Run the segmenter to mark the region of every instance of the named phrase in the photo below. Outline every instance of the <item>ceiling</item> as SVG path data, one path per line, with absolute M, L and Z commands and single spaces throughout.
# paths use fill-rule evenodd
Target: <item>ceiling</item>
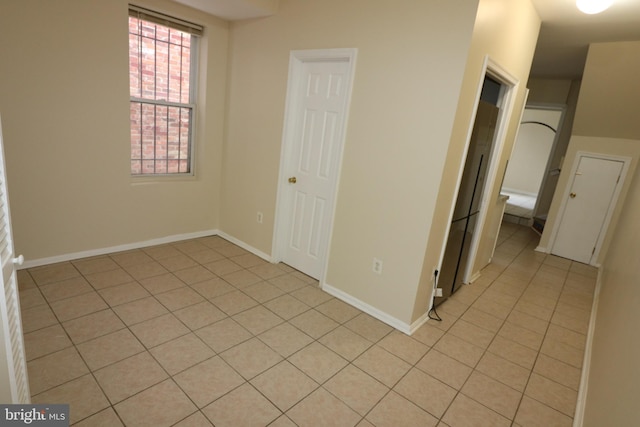
M 542 23 L 530 75 L 537 77 L 581 77 L 584 66 L 588 45 L 593 42 L 603 42 L 640 40 L 640 0 L 614 0 L 614 4 L 607 10 L 597 15 L 585 15 L 575 7 L 575 0 L 531 0 L 541 18 Z M 228 20 L 237 20 L 267 16 L 277 13 L 278 0 L 173 0 Z

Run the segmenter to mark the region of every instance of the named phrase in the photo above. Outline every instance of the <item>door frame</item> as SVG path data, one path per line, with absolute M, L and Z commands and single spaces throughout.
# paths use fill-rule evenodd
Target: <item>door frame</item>
M 486 78 L 490 77 L 500 83 L 504 91 L 501 95 L 501 105 L 492 146 L 488 169 L 487 169 L 478 218 L 473 234 L 469 250 L 468 259 L 462 278 L 463 283 L 467 284 L 478 278 L 472 276 L 478 254 L 481 237 L 488 219 L 489 198 L 491 197 L 491 191 L 496 181 L 499 162 L 503 152 L 507 132 L 514 107 L 519 84 L 519 80 L 496 62 L 487 54 L 484 59 L 480 80 L 478 84 L 472 119 L 469 124 L 464 151 L 459 169 L 456 189 L 450 210 L 449 223 L 452 219 L 463 173 L 472 133 L 475 122 L 483 85 Z M 440 257 L 440 265 L 442 265 L 446 244 L 448 240 L 449 230 L 447 230 Z
M 605 160 L 618 161 L 623 162 L 619 180 L 616 184 L 609 207 L 605 216 L 600 233 L 596 242 L 595 250 L 590 258 L 589 265 L 600 267 L 597 261 L 603 245 L 613 214 L 618 202 L 631 162 L 631 157 L 606 154 L 584 151 L 581 150 L 576 152 L 567 182 L 564 188 L 560 206 L 558 210 L 558 215 L 553 227 L 550 237 L 548 253 L 551 254 L 553 250 L 566 208 L 573 183 L 573 178 L 577 172 L 581 157 L 590 157 Z
M 273 262 L 279 262 L 283 260 L 287 245 L 286 239 L 290 215 L 291 192 L 287 180 L 287 172 L 293 160 L 292 155 L 295 142 L 295 129 L 299 116 L 300 85 L 304 70 L 304 64 L 310 62 L 328 62 L 343 61 L 348 63 L 346 81 L 349 86 L 346 94 L 343 123 L 339 140 L 340 146 L 337 155 L 337 172 L 331 185 L 329 234 L 324 252 L 321 256 L 322 269 L 320 276 L 320 284 L 324 283 L 328 262 L 328 254 L 333 234 L 337 196 L 337 190 L 340 179 L 348 120 L 349 115 L 358 48 L 339 48 L 333 49 L 294 50 L 290 52 L 288 78 L 280 161 L 277 190 L 274 231 L 274 237 L 272 246 Z

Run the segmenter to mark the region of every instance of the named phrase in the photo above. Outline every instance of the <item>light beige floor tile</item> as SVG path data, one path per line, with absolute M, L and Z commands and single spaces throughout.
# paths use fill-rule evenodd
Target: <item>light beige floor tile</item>
M 110 258 L 111 258 L 122 267 L 142 264 L 153 261 L 153 259 L 147 255 L 144 251 L 137 249 L 135 250 L 127 251 L 110 254 Z
M 457 391 L 427 374 L 413 367 L 393 389 L 395 391 L 431 414 L 438 418 L 442 416 L 453 400 L 457 393 Z
M 177 271 L 173 273 L 182 281 L 188 285 L 191 285 L 200 282 L 216 278 L 216 276 L 208 270 L 200 265 L 195 265 L 195 266 Z
M 284 294 L 284 292 L 275 286 L 265 281 L 262 281 L 255 284 L 249 286 L 243 289 L 243 292 L 252 298 L 259 302 L 263 304 L 268 301 L 272 300 Z
M 180 337 L 155 347 L 149 351 L 154 357 L 164 368 L 170 375 L 174 375 L 201 362 L 216 355 L 204 342 L 198 338 L 195 334 L 191 333 Z
M 461 390 L 461 393 L 484 405 L 507 418 L 512 420 L 515 415 L 522 393 L 515 390 L 487 376 L 476 371 L 477 372 L 473 372 Z
M 35 306 L 37 307 L 26 308 L 21 306 L 21 312 L 23 332 L 26 333 L 38 330 L 39 329 L 50 326 L 55 325 L 58 321 L 53 312 L 47 305 Z
M 247 270 L 241 270 L 221 276 L 227 282 L 239 289 L 242 289 L 246 287 L 262 281 L 263 279 L 257 275 Z
M 95 289 L 101 289 L 126 283 L 129 283 L 134 281 L 133 277 L 128 274 L 125 270 L 118 268 L 118 269 L 84 275 L 89 282 Z
M 339 326 L 339 324 L 326 316 L 314 310 L 309 310 L 291 319 L 289 322 L 307 334 L 316 339 L 321 337 Z
M 32 395 L 36 395 L 47 390 L 84 375 L 90 371 L 88 369 L 75 348 L 71 347 L 27 362 L 27 368 L 29 375 L 30 391 Z
M 463 303 L 457 300 L 453 299 L 447 299 L 441 304 L 436 308 L 442 313 L 447 313 L 452 315 L 458 318 L 464 314 L 469 307 L 469 305 Z
M 210 299 L 210 301 L 228 315 L 232 316 L 241 312 L 249 309 L 258 305 L 258 302 L 254 300 L 242 292 L 236 290 Z
M 545 355 L 546 354 L 539 354 L 533 371 L 544 377 L 545 377 L 570 388 L 578 392 L 581 376 L 581 370 L 577 368 Z
M 263 306 L 259 305 L 235 315 L 233 319 L 255 335 L 257 335 L 268 330 L 277 325 L 281 324 L 283 320 L 272 312 Z
M 176 427 L 211 427 L 213 426 L 205 416 L 204 416 L 202 412 L 198 411 L 173 426 Z
M 155 260 L 159 260 L 175 256 L 181 255 L 183 253 L 171 245 L 158 245 L 156 246 L 148 247 L 143 249 L 144 252 Z
M 221 254 L 211 249 L 207 249 L 200 251 L 187 254 L 197 262 L 203 265 L 226 258 Z
M 242 255 L 231 257 L 232 261 L 238 264 L 244 268 L 249 269 L 252 267 L 266 265 L 272 265 L 263 259 L 251 253 L 247 253 Z
M 307 305 L 311 307 L 315 307 L 333 298 L 331 295 L 325 292 L 318 288 L 310 286 L 307 286 L 302 288 L 291 293 L 291 295 L 301 301 Z
M 361 313 L 359 310 L 351 306 L 340 300 L 334 298 L 317 306 L 316 310 L 331 318 L 337 322 L 342 324 L 352 319 Z
M 412 365 L 418 362 L 426 353 L 429 349 L 428 346 L 396 330 L 394 330 L 384 337 L 378 344 L 381 347 Z
M 94 291 L 62 300 L 59 300 L 51 303 L 51 307 L 58 318 L 62 322 L 76 318 L 108 308 L 108 307 L 104 300 Z
M 121 268 L 110 257 L 106 256 L 100 256 L 98 257 L 88 258 L 72 261 L 72 264 L 84 275 L 103 272 L 117 269 Z
M 544 341 L 539 353 L 547 355 L 568 364 L 577 368 L 582 368 L 584 355 L 584 351 L 547 337 Z
M 245 426 L 249 427 L 253 426 L 258 427 L 268 425 L 283 413 L 279 410 L 249 384 L 245 384 L 237 388 L 209 405 L 202 410 L 207 417 L 213 422 L 216 427 L 227 427 Z
M 266 280 L 270 279 L 286 274 L 286 272 L 277 264 L 264 263 L 249 268 L 249 270 L 263 279 Z
M 519 298 L 505 293 L 496 291 L 490 288 L 483 293 L 481 298 L 484 300 L 489 300 L 509 308 L 513 308 Z
M 547 333 L 545 337 L 571 346 L 582 351 L 585 347 L 586 343 L 586 336 L 554 324 L 550 324 Z
M 112 310 L 108 309 L 100 311 L 75 319 L 62 323 L 63 326 L 73 342 L 78 344 L 89 340 L 115 331 L 120 329 L 125 328 L 125 324 L 118 318 Z
M 17 272 L 18 288 L 21 292 L 23 290 L 36 288 L 37 286 L 35 282 L 31 276 L 28 270 L 18 270 Z
M 412 334 L 412 338 L 417 340 L 430 347 L 436 344 L 436 343 L 445 333 L 441 330 L 432 326 L 432 323 L 438 323 L 434 321 L 430 321 L 423 325 L 417 330 Z
M 442 419 L 443 422 L 452 427 L 466 427 L 470 426 L 479 427 L 510 427 L 511 421 L 468 397 L 463 394 L 458 394 Z
M 176 317 L 173 314 L 169 313 L 137 324 L 130 327 L 131 330 L 146 348 L 151 348 L 181 336 L 185 335 L 191 331 Z
M 163 266 L 156 261 L 154 261 L 150 258 L 150 262 L 146 262 L 141 264 L 136 264 L 123 267 L 131 276 L 137 280 L 141 280 L 169 273 Z
M 503 305 L 497 303 L 488 299 L 481 299 L 474 302 L 470 307 L 478 310 L 502 320 L 507 319 L 513 310 L 513 308 Z
M 74 427 L 124 427 L 124 426 L 111 406 L 89 417 L 74 425 Z
M 309 310 L 309 306 L 293 297 L 285 294 L 263 304 L 270 310 L 285 320 L 289 320 Z
M 430 325 L 445 332 L 448 331 L 459 318 L 459 316 L 455 316 L 451 314 L 447 313 L 440 313 L 440 319 L 442 320 L 436 321 L 430 321 Z
M 205 300 L 203 297 L 189 287 L 182 287 L 167 292 L 156 295 L 156 299 L 162 303 L 169 311 L 173 311 L 196 304 Z
M 175 311 L 173 314 L 177 317 L 188 327 L 193 331 L 194 331 L 208 325 L 216 322 L 228 316 L 208 301 L 203 301 L 203 302 Z
M 232 319 L 230 318 L 225 319 L 204 327 L 194 332 L 215 351 L 219 353 L 245 341 L 252 338 L 252 334 Z
M 542 320 L 546 322 L 550 321 L 553 314 L 553 306 L 541 306 L 528 301 L 525 299 L 520 299 L 514 308 L 514 310 L 524 313 Z
M 304 398 L 317 388 L 318 384 L 290 363 L 285 360 L 251 380 L 251 384 L 281 410 L 286 411 Z
M 515 342 L 499 336 L 497 336 L 487 350 L 492 353 L 528 369 L 532 369 L 535 362 L 536 357 L 538 353 L 534 350 Z
M 298 426 L 306 426 L 349 427 L 354 426 L 360 421 L 361 417 L 354 411 L 334 396 L 320 387 L 286 413 Z
M 354 360 L 353 364 L 369 374 L 387 386 L 392 387 L 408 372 L 411 367 L 408 363 L 390 353 L 377 345 L 374 345 L 367 350 Z
M 164 274 L 140 280 L 139 283 L 149 292 L 153 295 L 159 294 L 165 292 L 182 287 L 187 285 L 179 279 L 174 275 L 170 273 Z
M 73 277 L 75 278 L 68 279 L 43 286 L 40 287 L 40 290 L 47 301 L 51 302 L 72 297 L 93 291 L 93 289 L 85 279 L 81 277 Z
M 362 416 L 366 415 L 389 391 L 388 387 L 373 378 L 358 368 L 352 365 L 348 365 L 326 383 L 323 387 L 337 397 Z
M 200 363 L 172 377 L 180 387 L 199 408 L 203 408 L 215 400 L 244 383 L 244 379 L 219 357 L 216 356 Z
M 280 362 L 283 358 L 257 338 L 253 338 L 219 354 L 223 359 L 247 380 L 248 380 L 265 371 Z
M 565 328 L 581 334 L 586 335 L 588 331 L 589 320 L 588 316 L 580 318 L 574 317 L 556 311 L 551 319 L 551 323 Z
M 498 332 L 504 321 L 504 320 L 499 318 L 473 307 L 470 307 L 461 317 L 460 319 L 468 322 L 474 325 L 482 328 L 492 332 Z
M 242 267 L 230 260 L 226 259 L 221 259 L 204 265 L 205 269 L 206 268 L 218 276 L 223 276 L 242 269 Z
M 205 298 L 210 299 L 235 291 L 237 289 L 219 277 L 214 278 L 210 279 L 200 282 L 196 283 L 190 286 L 193 289 Z
M 485 349 L 489 346 L 495 335 L 494 333 L 474 325 L 461 319 L 460 319 L 449 329 L 448 333 L 464 340 L 480 348 Z
M 91 370 L 96 370 L 144 351 L 144 347 L 128 329 L 121 329 L 121 330 L 105 335 L 95 339 L 78 344 L 78 350 Z
M 284 275 L 280 276 L 267 280 L 285 292 L 289 293 L 305 287 L 309 285 L 305 281 L 291 273 Z
M 47 303 L 39 288 L 33 288 L 20 291 L 19 296 L 20 302 L 20 306 L 26 308 L 26 309 L 30 308 L 39 307 L 46 305 Z
M 371 342 L 377 342 L 393 331 L 393 328 L 365 313 L 361 313 L 344 324 L 345 326 Z
M 109 402 L 94 379 L 92 375 L 85 375 L 81 377 L 37 395 L 32 398 L 32 403 L 51 404 L 70 404 L 70 423 L 73 424 L 110 406 Z
M 225 240 L 225 244 L 218 246 L 214 246 L 215 250 L 228 258 L 236 257 L 239 256 L 249 254 L 249 252 Z
M 69 262 L 65 262 L 29 269 L 30 274 L 38 286 L 40 286 L 56 282 L 74 277 L 80 276 L 79 271 Z
M 181 252 L 185 254 L 190 254 L 199 252 L 208 249 L 208 247 L 196 239 L 188 239 L 190 240 L 179 241 L 181 242 L 172 243 L 172 246 L 177 249 Z
M 483 349 L 454 336 L 449 334 L 446 334 L 439 340 L 433 348 L 448 356 L 465 364 L 471 367 L 474 367 L 480 359 L 483 353 Z
M 167 313 L 168 312 L 165 307 L 160 304 L 154 297 L 148 297 L 120 305 L 113 308 L 113 310 L 126 325 L 133 325 L 144 321 Z
M 343 326 L 340 326 L 331 332 L 325 335 L 318 340 L 319 342 L 348 360 L 352 361 L 369 348 L 372 344 L 371 342 L 361 337 Z
M 95 377 L 112 404 L 122 401 L 162 381 L 167 378 L 167 374 L 148 352 L 143 352 L 125 359 L 94 372 Z
M 544 336 L 525 328 L 516 325 L 510 322 L 505 322 L 498 334 L 500 336 L 518 343 L 537 351 L 540 349 Z
M 317 342 L 313 342 L 308 346 L 288 358 L 289 363 L 290 362 L 317 382 L 321 384 L 325 382 L 348 364 L 346 360 L 334 352 Z
M 530 370 L 491 353 L 487 351 L 476 367 L 476 370 L 518 391 L 523 392 L 525 388 L 530 374 Z
M 577 392 L 568 387 L 562 385 L 541 376 L 535 373 L 532 373 L 525 392 L 526 395 L 557 410 L 570 417 L 574 415 L 577 397 Z
M 524 396 L 518 410 L 515 420 L 517 424 L 523 427 L 537 427 L 541 426 L 550 427 L 571 427 L 573 424 L 573 419 L 537 401 L 526 396 Z
M 384 397 L 382 401 L 378 403 L 366 417 L 368 421 L 377 427 L 411 427 L 418 426 L 425 427 L 436 426 L 438 420 L 428 413 L 398 394 L 392 391 Z
M 261 334 L 259 338 L 270 347 L 284 357 L 288 357 L 311 343 L 313 339 L 288 323 L 283 323 Z
M 67 336 L 65 331 L 60 324 L 57 324 L 32 332 L 24 334 L 24 342 L 26 358 L 27 361 L 64 349 L 73 345 Z
M 115 409 L 127 426 L 167 426 L 172 425 L 181 420 L 196 410 L 195 406 L 175 384 L 172 380 L 166 380 L 116 405 Z
M 295 423 L 289 419 L 286 415 L 282 415 L 271 424 L 270 423 L 269 427 L 297 427 Z
M 416 365 L 417 368 L 432 376 L 450 386 L 458 390 L 462 387 L 464 383 L 472 372 L 472 368 L 432 348 Z
M 112 307 L 147 297 L 151 295 L 141 286 L 136 281 L 99 290 L 98 292 L 107 303 Z

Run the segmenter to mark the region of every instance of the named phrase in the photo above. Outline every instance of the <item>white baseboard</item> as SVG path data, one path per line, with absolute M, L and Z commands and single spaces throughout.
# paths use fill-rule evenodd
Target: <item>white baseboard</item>
M 377 319 L 402 332 L 409 335 L 419 326 L 415 327 L 399 320 L 392 316 L 348 294 L 343 291 L 325 283 L 323 283 L 321 287 L 323 290 L 350 305 L 368 314 Z
M 537 246 L 535 249 L 536 252 L 539 252 L 548 254 L 551 252 L 545 247 Z
M 229 235 L 222 231 L 218 231 L 218 235 L 223 238 L 246 250 L 263 259 L 269 262 L 274 262 L 272 256 L 261 251 L 234 237 Z
M 121 245 L 71 253 L 56 256 L 30 260 L 26 260 L 18 269 L 24 269 L 74 260 L 84 258 L 137 249 L 152 246 L 176 242 L 191 239 L 210 236 L 219 234 L 219 230 L 206 230 L 204 231 L 174 235 L 144 241 Z
M 586 400 L 588 389 L 588 384 L 591 358 L 596 319 L 600 293 L 602 285 L 602 269 L 599 268 L 592 306 L 585 347 L 581 376 L 575 412 L 574 416 L 573 427 L 582 427 L 584 419 L 584 414 L 586 407 Z

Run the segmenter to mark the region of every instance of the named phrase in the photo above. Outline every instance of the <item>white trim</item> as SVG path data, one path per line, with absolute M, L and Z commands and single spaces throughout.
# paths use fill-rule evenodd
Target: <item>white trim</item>
M 592 306 L 590 319 L 587 334 L 580 381 L 576 406 L 574 417 L 573 427 L 582 427 L 584 419 L 584 414 L 586 407 L 586 399 L 588 391 L 589 374 L 596 320 L 599 298 L 602 286 L 602 269 L 599 268 Z
M 217 235 L 240 247 L 269 262 L 274 262 L 271 256 L 236 238 L 222 231 L 218 231 Z
M 217 235 L 219 234 L 219 230 L 207 230 L 203 231 L 174 235 L 138 242 L 90 250 L 71 253 L 49 257 L 30 260 L 26 260 L 19 269 L 24 269 L 84 258 L 137 249 L 192 239 Z
M 321 287 L 322 290 L 352 306 L 368 314 L 394 328 L 408 335 L 409 335 L 421 325 L 414 326 L 417 322 L 411 325 L 396 318 L 350 295 L 339 289 L 325 283 L 323 283 Z
M 555 244 L 565 212 L 571 189 L 574 181 L 571 177 L 575 177 L 581 158 L 586 157 L 622 162 L 623 164 L 620 174 L 620 178 L 614 189 L 610 204 L 602 224 L 601 230 L 596 241 L 595 249 L 589 261 L 589 265 L 596 266 L 601 249 L 608 232 L 613 213 L 618 204 L 620 195 L 631 163 L 631 157 L 606 154 L 584 151 L 581 150 L 576 152 L 565 188 L 563 192 L 562 201 L 558 211 L 557 219 L 552 230 L 549 241 L 549 253 L 553 253 L 553 248 Z
M 288 195 L 286 179 L 287 168 L 294 139 L 295 119 L 297 112 L 297 96 L 303 63 L 311 61 L 345 61 L 349 64 L 347 74 L 349 88 L 346 95 L 344 110 L 344 121 L 341 132 L 341 147 L 337 160 L 337 172 L 332 187 L 333 198 L 331 209 L 331 216 L 325 251 L 322 257 L 322 271 L 319 278 L 321 284 L 324 280 L 328 266 L 337 202 L 337 190 L 341 175 L 343 156 L 346 138 L 357 55 L 358 50 L 354 48 L 333 49 L 294 50 L 290 52 L 287 91 L 284 119 L 279 175 L 276 200 L 275 219 L 272 249 L 272 262 L 281 262 L 287 247 L 284 233 L 289 222 L 286 207 L 290 205 Z

